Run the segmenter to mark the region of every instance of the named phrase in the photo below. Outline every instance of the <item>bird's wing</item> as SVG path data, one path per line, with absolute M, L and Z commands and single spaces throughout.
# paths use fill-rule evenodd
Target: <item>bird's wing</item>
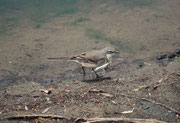
M 86 52 L 85 59 L 86 57 L 86 60 L 91 62 L 96 63 L 104 61 L 106 57 L 98 51 L 93 51 L 89 52 Z
M 84 62 L 95 63 L 95 64 L 99 62 L 104 60 L 106 58 L 104 56 L 99 53 L 101 52 L 95 51 L 90 51 L 92 52 L 87 52 L 72 56 L 72 57 L 69 58 L 72 60 L 76 60 Z

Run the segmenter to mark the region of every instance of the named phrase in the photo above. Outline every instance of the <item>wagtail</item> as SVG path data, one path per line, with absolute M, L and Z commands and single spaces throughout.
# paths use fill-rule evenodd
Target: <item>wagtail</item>
M 97 79 L 98 77 L 99 79 L 99 75 L 95 72 L 100 69 L 104 69 L 105 67 L 110 66 L 111 68 L 112 62 L 112 55 L 116 53 L 118 53 L 118 51 L 117 51 L 112 47 L 107 47 L 101 50 L 95 50 L 87 52 L 86 52 L 76 55 L 69 57 L 50 57 L 46 59 L 53 60 L 67 60 L 74 61 L 78 63 L 82 66 L 83 74 L 83 80 L 85 79 L 86 71 L 85 73 L 85 68 L 92 68 L 92 70 L 95 74 Z

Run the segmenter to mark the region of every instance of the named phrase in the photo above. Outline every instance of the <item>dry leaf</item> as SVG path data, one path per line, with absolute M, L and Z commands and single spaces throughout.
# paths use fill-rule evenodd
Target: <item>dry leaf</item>
M 146 85 L 142 85 L 144 86 L 139 86 L 138 88 L 134 89 L 135 92 L 139 91 L 146 87 Z
M 152 64 L 145 62 L 143 63 L 146 65 L 147 65 L 151 66 Z
M 102 95 L 106 97 L 112 98 L 114 96 L 109 94 L 110 93 L 99 93 Z
M 25 106 L 25 109 L 26 111 L 29 110 L 27 106 Z
M 47 93 L 45 94 L 50 94 L 52 92 L 52 88 L 48 89 L 40 89 L 40 91 Z
M 98 92 L 96 93 L 104 92 L 102 90 L 94 89 L 90 89 L 89 92 Z
M 47 108 L 41 112 L 43 113 L 47 112 L 50 108 L 49 106 L 48 108 Z
M 134 110 L 134 108 L 131 110 L 120 112 L 123 114 L 128 114 L 133 112 Z
M 177 113 L 176 118 L 180 119 L 180 114 L 179 116 Z
M 116 102 L 112 100 L 111 102 L 114 104 L 118 104 Z
M 158 81 L 159 83 L 163 81 L 163 78 L 162 78 Z

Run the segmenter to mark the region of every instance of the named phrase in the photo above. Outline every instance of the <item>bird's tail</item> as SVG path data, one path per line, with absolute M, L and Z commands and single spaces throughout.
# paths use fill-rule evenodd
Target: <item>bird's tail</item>
M 68 57 L 47 57 L 48 60 L 70 60 L 70 58 Z

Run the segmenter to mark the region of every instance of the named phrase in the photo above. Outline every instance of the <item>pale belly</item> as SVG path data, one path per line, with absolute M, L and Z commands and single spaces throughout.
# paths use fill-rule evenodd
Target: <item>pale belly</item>
M 97 66 L 97 64 L 90 63 L 86 63 L 80 62 L 77 60 L 70 60 L 76 62 L 80 64 L 84 67 L 91 68 L 96 68 Z
M 106 56 L 109 62 L 111 63 L 112 61 L 112 55 L 111 54 L 107 54 Z

